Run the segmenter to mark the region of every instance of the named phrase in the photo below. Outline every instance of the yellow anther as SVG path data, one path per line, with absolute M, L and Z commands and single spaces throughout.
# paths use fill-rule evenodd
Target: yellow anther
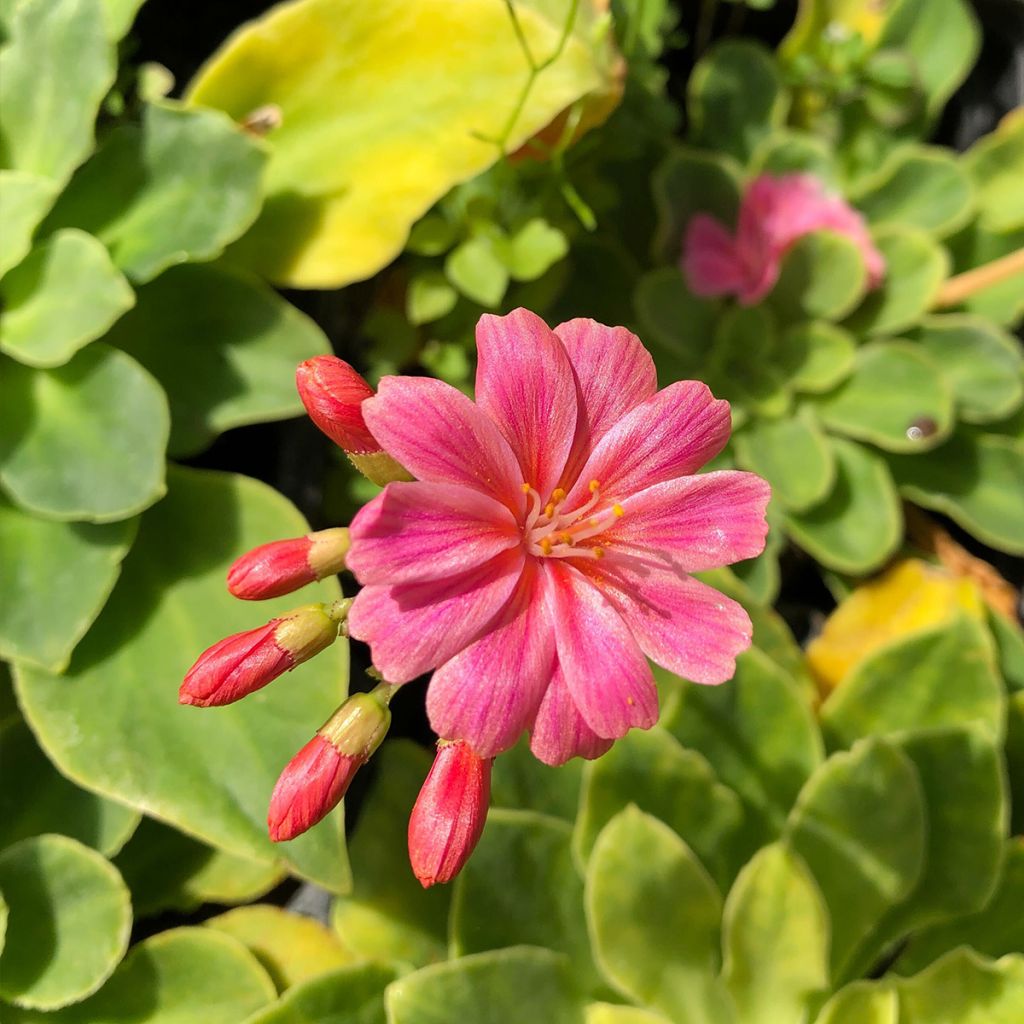
M 627 705 L 631 707 L 635 704 L 634 698 L 628 695 L 627 700 Z
M 539 545 L 544 555 L 550 555 L 553 546 L 549 537 L 545 537 L 540 540 Z
M 553 503 L 561 502 L 566 496 L 566 491 L 559 487 L 552 492 L 551 498 Z
M 525 482 L 521 484 L 521 491 L 525 494 L 529 494 L 532 489 L 531 485 L 529 483 Z
M 544 515 L 550 519 L 554 513 L 555 507 L 553 502 L 549 502 L 544 509 Z
M 592 479 L 589 484 L 589 489 L 591 493 L 596 493 L 600 488 L 600 482 L 596 479 Z
M 572 534 L 565 532 L 560 535 L 561 542 L 567 545 L 571 545 L 573 541 Z
M 613 514 L 617 517 L 621 517 L 624 515 L 624 511 L 620 504 L 615 503 L 612 507 Z
M 601 546 L 596 546 L 591 549 L 595 558 L 599 559 L 605 557 L 605 551 Z

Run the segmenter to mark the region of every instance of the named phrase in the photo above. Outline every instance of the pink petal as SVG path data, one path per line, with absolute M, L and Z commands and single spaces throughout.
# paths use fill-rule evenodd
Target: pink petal
M 538 316 L 524 309 L 517 309 L 505 316 L 484 315 L 479 320 L 476 331 L 478 366 L 476 378 L 477 405 L 495 421 L 517 457 L 521 471 L 519 483 L 527 481 L 545 501 L 559 481 L 575 434 L 577 417 L 576 383 L 568 355 L 558 338 Z
M 543 763 L 554 766 L 561 765 L 577 755 L 592 761 L 603 754 L 612 746 L 614 741 L 600 737 L 587 725 L 570 695 L 562 669 L 558 666 L 546 691 L 533 726 L 530 745 L 531 751 Z
M 691 293 L 701 297 L 714 297 L 737 292 L 742 288 L 746 275 L 733 238 L 720 222 L 707 214 L 697 214 L 690 220 L 684 239 L 682 269 Z
M 521 533 L 512 514 L 506 506 L 477 490 L 456 484 L 439 484 L 420 482 L 390 483 L 385 490 L 359 511 L 350 527 L 351 546 L 346 559 L 347 566 L 364 585 L 401 583 L 441 579 L 480 565 L 521 542 Z
M 755 474 L 735 471 L 720 471 L 663 482 L 622 500 L 623 514 L 605 535 L 607 548 L 657 560 L 667 567 L 690 573 L 722 566 L 758 555 L 764 548 L 767 529 L 765 510 L 771 494 L 769 485 Z
M 735 657 L 750 646 L 752 634 L 750 619 L 742 606 L 703 583 L 680 572 L 627 556 L 617 557 L 612 552 L 592 572 L 599 575 L 601 590 L 618 610 L 644 653 L 656 663 L 685 678 L 698 683 L 716 684 L 731 678 L 735 671 Z
M 591 581 L 570 565 L 551 559 L 545 563 L 545 596 L 549 615 L 554 627 L 558 658 L 571 697 L 588 726 L 600 737 L 614 739 L 623 736 L 632 727 L 649 728 L 657 721 L 658 701 L 650 668 L 622 617 Z
M 568 512 L 590 498 L 589 481 L 597 479 L 604 499 L 621 501 L 629 495 L 658 483 L 694 472 L 720 452 L 729 438 L 731 427 L 729 403 L 723 400 L 716 400 L 705 384 L 695 381 L 680 381 L 670 385 L 631 411 L 602 438 L 581 472 L 563 507 Z
M 432 728 L 439 736 L 466 741 L 481 757 L 492 757 L 512 747 L 533 720 L 552 674 L 554 663 L 554 637 L 539 589 L 539 575 L 534 563 L 529 562 L 515 593 L 501 614 L 475 643 L 461 651 L 435 671 L 427 692 L 427 709 Z
M 356 597 L 348 618 L 350 635 L 370 644 L 374 664 L 390 683 L 404 683 L 445 662 L 477 639 L 501 610 L 514 590 L 526 559 L 520 548 L 505 552 L 483 565 L 443 580 L 365 587 Z
M 381 380 L 377 395 L 364 401 L 361 408 L 366 423 L 384 449 L 419 480 L 435 483 L 453 483 L 468 486 L 496 498 L 518 514 L 525 506 L 520 469 L 510 448 L 493 421 L 462 393 L 444 382 L 432 378 L 386 377 Z

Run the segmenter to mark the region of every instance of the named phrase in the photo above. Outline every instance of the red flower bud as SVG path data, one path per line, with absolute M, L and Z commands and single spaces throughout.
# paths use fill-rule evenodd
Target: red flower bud
M 179 692 L 179 703 L 201 706 L 218 706 L 231 703 L 266 685 L 280 675 L 312 657 L 333 643 L 350 602 L 338 602 L 330 608 L 322 604 L 305 605 L 260 627 L 225 638 L 203 652 L 186 675 Z
M 272 542 L 258 547 L 239 558 L 229 569 L 227 580 L 229 590 L 234 596 L 247 600 L 261 600 L 283 595 L 343 570 L 349 545 L 348 531 L 344 528 L 334 528 L 310 534 L 303 537 Z
M 381 451 L 381 445 L 375 440 L 364 422 L 360 408 L 362 401 L 374 395 L 373 389 L 346 361 L 333 356 L 317 356 L 300 364 L 296 372 L 296 382 L 300 397 L 310 417 L 316 426 L 348 453 L 364 454 Z
M 390 711 L 374 693 L 362 693 L 351 696 L 287 765 L 274 788 L 268 814 L 269 833 L 272 840 L 278 842 L 293 839 L 320 821 L 340 802 L 359 768 L 366 762 L 382 741 L 390 724 Z
M 438 882 L 447 883 L 459 873 L 478 842 L 485 824 L 489 800 L 492 760 L 481 758 L 464 742 L 441 740 L 438 745 L 435 760 L 420 792 L 410 817 L 408 835 L 410 860 L 414 873 L 425 889 Z

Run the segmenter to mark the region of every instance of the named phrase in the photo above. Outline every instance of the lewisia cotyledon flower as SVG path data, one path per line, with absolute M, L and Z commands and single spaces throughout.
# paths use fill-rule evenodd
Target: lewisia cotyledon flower
M 693 475 L 724 447 L 730 432 L 730 407 L 697 381 L 681 381 L 658 391 L 653 360 L 634 334 L 580 318 L 552 329 L 522 308 L 503 317 L 485 316 L 479 321 L 476 401 L 435 378 L 386 377 L 360 408 L 376 442 L 417 479 L 389 484 L 352 522 L 347 563 L 363 585 L 348 616 L 350 634 L 370 644 L 374 665 L 390 683 L 403 683 L 433 669 L 426 703 L 432 726 L 442 738 L 467 742 L 484 759 L 506 750 L 528 729 L 534 754 L 553 765 L 577 755 L 596 758 L 632 727 L 650 728 L 659 710 L 648 658 L 685 678 L 714 685 L 732 677 L 736 656 L 751 644 L 751 622 L 741 606 L 690 575 L 757 555 L 763 549 L 769 485 L 753 474 L 729 471 Z
M 824 229 L 846 236 L 859 248 L 866 269 L 869 287 L 878 287 L 885 273 L 885 260 L 873 243 L 862 215 L 841 198 L 827 194 L 819 180 L 808 174 L 797 173 L 780 176 L 760 175 L 750 183 L 741 202 L 735 236 L 718 220 L 706 214 L 696 214 L 690 221 L 684 238 L 682 269 L 693 294 L 710 297 L 732 294 L 744 305 L 754 305 L 772 291 L 779 277 L 782 261 L 789 248 L 805 234 Z

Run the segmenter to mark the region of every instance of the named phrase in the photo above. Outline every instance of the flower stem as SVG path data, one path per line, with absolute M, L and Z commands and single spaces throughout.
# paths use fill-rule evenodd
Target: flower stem
M 955 306 L 978 292 L 1000 283 L 1018 273 L 1024 271 L 1024 247 L 981 266 L 949 278 L 941 288 L 933 304 L 933 308 L 941 309 Z

